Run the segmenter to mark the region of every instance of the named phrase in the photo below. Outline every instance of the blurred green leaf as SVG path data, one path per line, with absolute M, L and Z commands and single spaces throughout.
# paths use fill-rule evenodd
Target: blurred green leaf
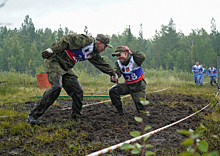
M 143 140 L 144 142 L 151 136 L 149 135 L 148 135 L 144 137 Z
M 130 135 L 133 137 L 137 137 L 141 135 L 141 133 L 137 131 L 134 131 L 130 132 Z
M 200 129 L 200 131 L 199 129 L 197 133 L 201 133 L 200 134 L 204 132 L 206 130 L 204 129 Z
M 133 154 L 139 154 L 141 152 L 139 150 L 135 148 L 136 149 L 134 149 L 130 152 Z
M 134 117 L 134 119 L 138 122 L 142 122 L 144 120 L 142 118 L 138 117 Z
M 195 156 L 201 156 L 198 152 L 193 155 Z
M 135 143 L 134 146 L 139 150 L 141 150 L 142 146 L 138 143 Z
M 191 135 L 192 133 L 188 131 L 184 130 L 177 130 L 178 133 L 185 135 Z
M 150 126 L 146 126 L 144 130 L 147 131 L 147 130 L 153 128 Z
M 184 140 L 181 144 L 185 146 L 189 146 L 193 145 L 193 139 L 188 138 Z
M 155 153 L 150 151 L 147 151 L 145 154 L 145 156 L 155 155 Z
M 205 152 L 209 151 L 208 150 L 208 143 L 204 140 L 202 141 L 200 141 L 197 145 L 200 151 Z
M 138 98 L 141 100 L 139 101 L 145 101 L 147 99 L 142 98 Z
M 134 147 L 136 146 L 126 143 L 122 145 L 121 148 L 122 149 L 128 150 L 136 148 Z M 123 147 L 122 148 L 122 146 L 123 146 Z
M 198 134 L 192 134 L 191 137 L 192 139 L 196 139 L 200 137 L 200 135 Z
M 191 156 L 191 153 L 189 152 L 185 152 L 181 153 L 181 156 Z
M 121 149 L 125 149 L 129 147 L 130 144 L 126 143 L 124 143 L 121 147 Z
M 218 152 L 214 151 L 214 152 L 209 153 L 209 156 L 219 156 Z
M 148 148 L 153 147 L 151 144 L 146 144 L 145 147 Z
M 141 101 L 139 102 L 143 105 L 148 105 L 149 103 L 149 101 L 145 100 L 147 101 Z

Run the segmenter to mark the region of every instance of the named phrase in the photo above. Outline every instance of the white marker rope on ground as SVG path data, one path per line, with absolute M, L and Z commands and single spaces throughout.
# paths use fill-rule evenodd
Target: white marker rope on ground
M 211 103 L 210 103 L 204 107 L 200 110 L 188 116 L 173 123 L 163 127 L 150 132 L 138 137 L 132 139 L 118 144 L 107 148 L 101 150 L 87 155 L 88 156 L 99 156 L 106 153 L 115 150 L 113 149 L 117 149 L 121 147 L 124 143 L 128 143 L 130 144 L 134 142 L 135 141 L 142 139 L 146 136 L 148 135 L 152 135 L 163 130 L 172 126 L 178 123 L 187 119 L 203 110 L 208 107 Z
M 14 115 L 10 115 L 8 116 L 0 116 L 0 118 L 3 117 L 1 118 L 6 117 L 16 116 Z
M 81 107 L 85 107 L 89 106 L 103 103 L 109 102 L 112 100 L 105 100 L 107 101 L 103 101 L 91 104 L 84 105 Z M 146 94 L 151 93 L 164 91 L 165 90 L 170 88 L 172 87 L 169 87 L 164 89 L 151 92 L 147 92 Z M 71 108 L 73 107 L 66 107 L 68 108 L 59 109 L 62 110 L 73 109 Z M 124 98 L 129 96 L 130 94 L 126 95 L 121 97 L 122 98 Z
M 105 100 L 107 101 L 103 101 L 91 104 L 84 105 L 81 107 L 84 107 L 94 105 L 104 103 L 112 101 L 110 100 Z M 151 92 L 146 92 L 149 93 L 158 92 L 163 91 L 172 87 L 169 87 L 164 89 Z M 68 108 L 59 109 L 62 110 L 73 109 L 71 108 L 73 107 L 66 107 Z M 127 95 L 120 98 L 123 98 L 128 97 L 130 94 Z M 0 118 L 6 117 L 10 117 L 8 116 L 0 116 Z

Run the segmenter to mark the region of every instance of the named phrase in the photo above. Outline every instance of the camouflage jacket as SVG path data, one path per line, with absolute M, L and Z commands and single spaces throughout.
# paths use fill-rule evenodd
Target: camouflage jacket
M 104 73 L 111 75 L 109 76 L 113 76 L 116 74 L 115 73 L 114 69 L 110 66 L 106 60 L 105 61 L 99 52 L 98 54 L 97 42 L 95 38 L 82 34 L 75 34 L 71 35 L 66 35 L 59 39 L 59 40 L 52 44 L 50 48 L 53 50 L 54 55 L 45 61 L 45 65 L 48 71 L 49 70 L 50 70 L 49 64 L 54 60 L 59 61 L 59 63 L 62 68 L 63 69 L 58 69 L 60 70 L 64 69 L 65 70 L 60 72 L 65 75 L 65 71 L 66 72 L 72 75 L 76 75 L 72 72 L 71 68 L 73 68 L 75 64 L 69 57 L 66 53 L 65 50 L 74 50 L 83 48 L 89 45 L 93 42 L 94 42 L 94 48 L 92 54 L 91 52 L 92 58 L 87 59 L 93 64 L 93 65 Z

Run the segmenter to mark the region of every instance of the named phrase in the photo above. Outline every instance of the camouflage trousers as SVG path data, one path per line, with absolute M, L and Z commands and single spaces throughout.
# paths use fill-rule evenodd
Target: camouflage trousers
M 113 105 L 117 108 L 122 106 L 122 103 L 120 95 L 125 95 L 130 94 L 133 100 L 138 111 L 139 113 L 139 110 L 143 110 L 144 107 L 143 106 L 140 102 L 140 98 L 142 98 L 146 99 L 146 85 L 147 85 L 144 79 L 142 79 L 142 80 L 136 83 L 132 84 L 127 84 L 126 82 L 122 83 L 119 83 L 111 87 L 109 91 L 109 95 Z
M 58 98 L 62 88 L 63 87 L 67 93 L 72 99 L 72 111 L 71 113 L 72 117 L 75 116 L 79 117 L 81 114 L 83 98 L 83 90 L 78 80 L 77 76 L 73 74 L 68 72 L 64 72 L 64 71 L 60 65 L 59 67 L 59 63 L 52 61 L 53 62 L 47 61 L 47 63 L 45 63 L 47 71 L 48 77 L 49 82 L 51 83 L 52 87 L 43 94 L 41 98 L 30 112 L 29 116 L 38 117 L 42 116 L 47 109 L 52 105 L 57 98 Z M 48 67 L 46 66 L 51 65 Z M 49 70 L 52 69 L 54 70 Z

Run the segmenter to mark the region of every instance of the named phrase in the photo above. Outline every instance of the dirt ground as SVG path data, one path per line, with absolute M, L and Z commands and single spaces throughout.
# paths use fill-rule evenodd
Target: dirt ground
M 128 140 L 133 138 L 129 135 L 131 131 L 138 131 L 142 132 L 142 128 L 141 124 L 134 120 L 135 115 L 144 119 L 144 125 L 147 126 L 147 125 L 153 127 L 146 132 L 152 131 L 172 123 L 181 119 L 193 113 L 193 108 L 199 109 L 208 104 L 208 100 L 203 97 L 194 98 L 196 97 L 189 95 L 155 94 L 149 94 L 146 99 L 151 103 L 147 106 L 147 110 L 150 112 L 150 116 L 144 116 L 143 114 L 139 114 L 136 109 L 131 97 L 123 98 L 124 103 L 123 107 L 125 114 L 124 116 L 118 116 L 116 113 L 116 109 L 112 106 L 111 102 L 107 103 L 103 103 L 95 105 L 83 107 L 82 116 L 79 123 L 73 128 L 77 133 L 82 131 L 88 134 L 86 140 L 96 143 L 101 142 L 104 146 L 111 145 L 111 146 Z M 181 141 L 183 141 L 186 137 L 177 133 L 176 131 L 182 129 L 188 130 L 190 129 L 194 129 L 198 126 L 200 122 L 196 115 L 188 119 L 171 127 L 157 133 L 151 136 L 147 142 L 148 143 L 153 145 L 152 151 L 156 151 L 161 148 L 166 147 L 178 147 Z M 63 110 L 61 108 L 71 107 L 71 101 L 67 101 L 64 99 L 60 99 L 62 100 L 58 100 L 59 106 L 54 106 L 48 109 L 45 113 L 40 119 L 44 124 L 51 123 L 49 122 L 55 123 L 56 122 L 62 125 L 64 120 L 70 118 L 71 111 L 69 109 Z M 94 101 L 84 101 L 88 104 L 94 103 Z M 203 113 L 207 114 L 209 110 L 204 110 Z M 94 149 L 91 153 L 101 149 Z M 119 150 L 118 150 L 117 149 L 118 153 L 124 153 Z
M 147 126 L 147 125 L 153 127 L 145 133 L 152 131 L 172 123 L 181 119 L 193 113 L 193 108 L 199 109 L 208 104 L 209 101 L 203 97 L 195 97 L 190 95 L 186 95 L 158 94 L 149 94 L 146 99 L 151 103 L 147 106 L 147 110 L 150 112 L 150 116 L 146 116 L 138 113 L 132 100 L 130 96 L 123 99 L 123 106 L 125 114 L 124 116 L 118 116 L 116 113 L 116 109 L 112 106 L 111 102 L 98 104 L 90 106 L 84 106 L 82 112 L 83 114 L 78 124 L 71 128 L 78 133 L 83 132 L 88 134 L 84 139 L 91 142 L 96 143 L 101 142 L 104 147 L 110 146 L 132 139 L 130 135 L 130 131 L 138 131 L 142 132 L 142 128 L 141 124 L 134 120 L 135 115 L 144 119 L 144 125 Z M 183 141 L 186 137 L 177 133 L 176 131 L 182 129 L 187 130 L 191 129 L 195 129 L 200 123 L 200 122 L 196 115 L 188 119 L 171 127 L 157 133 L 153 135 L 148 139 L 147 143 L 154 146 L 150 150 L 158 153 L 160 148 L 167 147 L 179 147 L 181 141 Z M 66 101 L 64 97 L 63 99 L 56 100 L 60 105 L 54 105 L 49 108 L 40 119 L 43 123 L 42 126 L 51 123 L 56 123 L 60 125 L 64 124 L 66 120 L 70 119 L 71 111 L 70 109 L 62 110 L 62 109 L 67 107 L 71 107 L 71 101 Z M 113 151 L 115 155 L 121 156 L 129 154 L 122 150 L 118 149 Z M 26 102 L 27 109 L 29 110 L 33 108 L 34 104 L 33 102 Z M 91 104 L 98 101 L 86 101 L 86 98 L 84 98 L 86 104 Z M 102 149 L 94 149 L 88 152 L 91 153 Z M 209 109 L 201 111 L 202 113 L 207 114 Z M 140 141 L 137 142 L 141 143 Z

